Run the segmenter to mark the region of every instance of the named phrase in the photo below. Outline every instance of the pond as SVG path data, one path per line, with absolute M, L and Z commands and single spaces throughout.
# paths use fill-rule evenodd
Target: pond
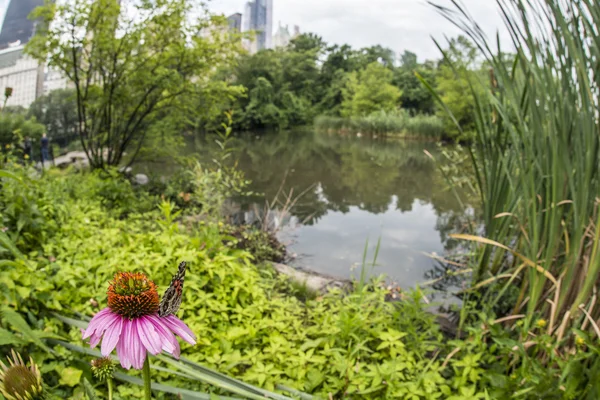
M 436 165 L 423 151 L 439 156 L 440 149 L 435 143 L 389 140 L 362 137 L 321 134 L 309 132 L 245 135 L 235 139 L 232 157 L 251 182 L 250 189 L 254 194 L 229 204 L 229 213 L 236 222 L 252 223 L 264 220 L 266 208 L 275 210 L 268 215 L 269 221 L 276 226 L 279 239 L 287 245 L 292 258 L 288 263 L 296 267 L 338 277 L 359 277 L 366 247 L 367 274 L 384 274 L 403 288 L 412 287 L 431 278 L 439 264 L 429 254 L 444 255 L 454 244 L 447 240 L 449 234 L 459 229 L 465 217 L 474 215 L 469 196 L 459 192 L 460 201 Z M 212 160 L 210 140 L 189 145 L 187 150 L 198 154 L 203 163 Z M 375 268 L 371 265 L 378 247 Z

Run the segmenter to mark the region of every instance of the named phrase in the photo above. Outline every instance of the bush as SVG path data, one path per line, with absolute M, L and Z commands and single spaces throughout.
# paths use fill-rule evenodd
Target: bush
M 0 144 L 3 148 L 7 145 L 19 146 L 24 138 L 28 135 L 34 143 L 40 139 L 45 130 L 44 125 L 37 123 L 35 119 L 27 119 L 24 115 L 17 113 L 8 113 L 0 112 Z

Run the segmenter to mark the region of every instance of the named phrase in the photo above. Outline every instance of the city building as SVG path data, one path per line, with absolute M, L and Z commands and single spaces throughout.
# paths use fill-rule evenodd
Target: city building
M 0 94 L 4 93 L 6 86 L 13 89 L 12 95 L 7 102 L 7 106 L 16 106 L 29 107 L 36 98 L 49 91 L 68 87 L 68 82 L 63 75 L 56 71 L 48 69 L 42 64 L 24 53 L 25 45 L 35 33 L 35 22 L 27 18 L 34 8 L 43 5 L 44 0 L 0 0 Z
M 273 0 L 255 0 L 247 3 L 245 7 L 245 11 L 242 18 L 242 32 L 254 31 L 256 35 L 255 39 L 252 41 L 246 41 L 245 46 L 250 53 L 254 53 L 260 50 L 272 48 L 272 29 L 273 7 Z
M 242 14 L 240 13 L 234 13 L 227 18 L 229 29 L 236 32 L 241 32 L 242 28 Z
M 6 9 L 3 20 L 2 27 L 0 31 L 0 50 L 5 49 L 12 45 L 17 43 L 26 44 L 33 35 L 35 28 L 35 22 L 27 18 L 32 10 L 37 7 L 43 5 L 44 0 L 10 0 Z
M 47 94 L 52 91 L 65 88 L 74 87 L 74 86 L 61 72 L 54 69 L 48 67 L 45 73 L 45 76 L 43 84 L 43 94 Z
M 284 27 L 279 21 L 279 26 L 277 32 L 273 35 L 273 39 L 272 43 L 274 48 L 281 47 L 285 47 L 289 44 L 292 37 L 290 33 L 287 25 Z
M 44 86 L 44 68 L 34 59 L 29 56 L 24 54 L 24 46 L 19 44 L 0 50 L 0 93 L 4 94 L 5 88 L 9 87 L 13 89 L 12 95 L 7 102 L 7 106 L 21 106 L 27 108 L 38 97 L 43 94 Z
M 39 64 L 36 60 L 24 53 L 24 47 L 34 34 L 35 28 L 35 22 L 27 18 L 34 8 L 43 4 L 44 0 L 0 0 L 0 93 L 4 93 L 6 87 L 13 88 L 12 96 L 7 101 L 7 106 L 19 106 L 28 107 L 38 96 L 42 95 L 44 88 L 44 66 Z

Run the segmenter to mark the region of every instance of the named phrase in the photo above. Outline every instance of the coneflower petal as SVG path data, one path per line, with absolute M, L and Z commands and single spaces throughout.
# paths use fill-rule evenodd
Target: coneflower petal
M 101 350 L 101 354 L 105 357 L 109 355 L 115 348 L 119 340 L 121 334 L 123 322 L 123 317 L 117 316 L 111 325 L 107 327 L 102 341 Z
M 139 333 L 137 327 L 135 319 L 131 324 L 131 334 L 130 343 L 132 355 L 133 367 L 137 369 L 142 369 L 146 356 L 146 349 L 143 345 L 140 339 Z
M 141 317 L 134 321 L 136 325 L 138 334 L 144 347 L 151 353 L 155 355 L 160 353 L 162 350 L 162 342 L 160 337 L 156 331 L 152 322 L 145 317 Z
M 173 315 L 169 315 L 169 316 L 162 318 L 162 322 L 166 324 L 168 328 L 187 342 L 192 345 L 196 345 L 196 338 L 193 332 L 189 328 L 186 324 Z
M 90 338 L 90 342 L 89 343 L 91 348 L 95 348 L 98 344 L 100 341 L 102 337 L 103 336 L 99 333 L 94 332 Z
M 175 337 L 172 331 L 162 322 L 162 318 L 156 315 L 151 316 L 146 317 L 154 326 L 154 327 L 162 339 L 162 349 L 167 352 L 174 355 L 174 356 L 179 357 L 179 343 Z
M 131 321 L 126 319 L 123 322 L 121 337 L 117 345 L 117 353 L 120 363 L 122 367 L 128 370 L 130 369 L 132 365 L 131 346 L 128 345 L 130 336 Z
M 102 310 L 95 315 L 92 319 L 88 325 L 87 329 L 83 332 L 83 339 L 86 339 L 91 336 L 97 331 L 100 330 L 99 334 L 101 335 L 106 328 L 114 319 L 116 315 L 112 313 L 108 307 Z

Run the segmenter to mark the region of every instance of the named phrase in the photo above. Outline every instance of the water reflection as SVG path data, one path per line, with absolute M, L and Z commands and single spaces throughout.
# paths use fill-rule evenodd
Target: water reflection
M 437 147 L 429 143 L 388 141 L 369 138 L 346 137 L 303 133 L 279 133 L 265 136 L 237 139 L 233 158 L 252 182 L 251 189 L 258 194 L 248 198 L 238 200 L 233 217 L 250 223 L 263 215 L 265 200 L 272 201 L 278 194 L 283 205 L 282 193 L 292 193 L 292 197 L 304 192 L 289 215 L 270 214 L 281 219 L 276 221 L 281 227 L 280 236 L 297 256 L 291 264 L 332 275 L 348 277 L 360 274 L 355 268 L 361 264 L 365 243 L 369 240 L 369 262 L 380 237 L 381 243 L 375 274 L 385 273 L 405 288 L 426 280 L 426 272 L 434 267 L 435 263 L 422 253 L 443 253 L 452 247 L 447 234 L 460 228 L 465 215 L 474 213 L 470 207 L 461 205 L 432 161 L 424 154 L 423 149 L 436 155 Z M 209 160 L 213 149 L 209 141 L 195 144 L 201 157 Z M 469 197 L 460 193 L 468 205 Z

